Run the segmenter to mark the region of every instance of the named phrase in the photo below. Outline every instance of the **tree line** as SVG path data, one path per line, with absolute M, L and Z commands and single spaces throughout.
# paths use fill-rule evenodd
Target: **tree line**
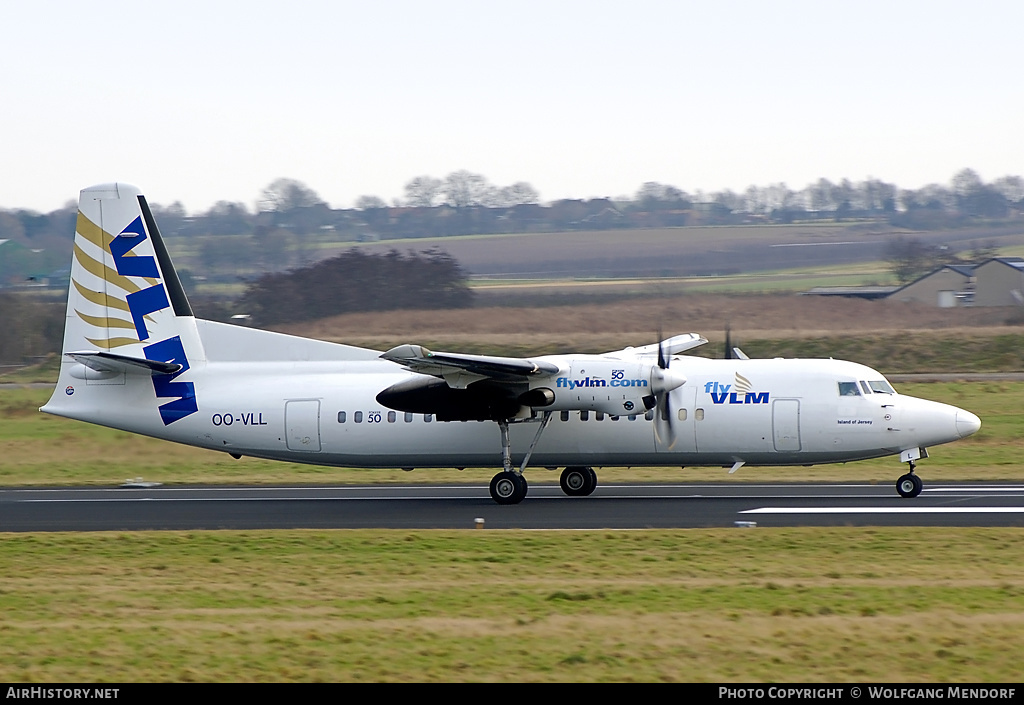
M 403 197 L 388 203 L 377 195 L 359 195 L 355 208 L 332 208 L 310 187 L 296 179 L 277 179 L 262 191 L 253 210 L 241 202 L 220 201 L 203 213 L 189 215 L 180 203 L 153 207 L 164 235 L 251 235 L 261 230 L 303 235 L 329 232 L 350 240 L 437 236 L 472 233 L 620 228 L 822 220 L 884 219 L 898 226 L 936 229 L 954 227 L 976 219 L 1002 219 L 1024 210 L 1024 177 L 1007 175 L 986 184 L 972 169 L 962 169 L 946 184 L 933 184 L 917 189 L 904 189 L 876 179 L 833 182 L 823 178 L 796 191 L 782 183 L 749 187 L 741 192 L 729 191 L 688 193 L 672 185 L 647 181 L 633 195 L 614 198 L 562 199 L 543 204 L 539 193 L 526 181 L 498 187 L 482 175 L 461 169 L 442 178 L 425 175 L 407 181 Z M 0 238 L 33 250 L 64 243 L 73 235 L 76 206 L 72 203 L 47 215 L 25 210 L 0 210 Z
M 251 316 L 254 323 L 261 326 L 315 319 L 351 312 L 402 309 L 439 309 L 471 307 L 474 293 L 468 287 L 466 274 L 457 261 L 444 252 L 434 249 L 418 253 L 401 253 L 395 250 L 382 254 L 370 254 L 353 248 L 342 255 L 287 272 L 264 274 L 248 284 L 236 307 Z

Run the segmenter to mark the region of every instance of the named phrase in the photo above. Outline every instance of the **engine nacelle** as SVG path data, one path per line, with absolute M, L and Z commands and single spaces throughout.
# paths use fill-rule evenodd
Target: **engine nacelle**
M 657 394 L 677 387 L 685 382 L 685 377 L 678 373 L 640 362 L 617 360 L 601 357 L 587 358 L 575 357 L 570 360 L 570 365 L 562 365 L 563 371 L 556 376 L 534 382 L 537 386 L 521 398 L 538 393 L 552 392 L 555 398 L 544 406 L 544 410 L 588 410 L 602 412 L 613 416 L 643 413 L 654 406 L 654 399 Z

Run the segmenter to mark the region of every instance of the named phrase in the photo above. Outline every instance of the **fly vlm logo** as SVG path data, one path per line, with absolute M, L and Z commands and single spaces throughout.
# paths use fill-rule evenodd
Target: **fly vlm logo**
M 174 336 L 147 346 L 143 349 L 147 359 L 156 361 L 180 364 L 182 368 L 170 375 L 154 375 L 152 379 L 156 397 L 174 399 L 158 407 L 162 421 L 167 425 L 198 411 L 194 383 L 172 381 L 190 368 L 180 337 Z M 110 243 L 110 250 L 118 274 L 122 276 L 135 276 L 159 279 L 160 275 L 154 256 L 128 254 L 148 237 L 140 215 L 115 238 Z M 168 308 L 170 303 L 162 281 L 151 286 L 127 295 L 127 302 L 140 342 L 147 340 L 151 336 L 144 320 L 147 315 Z
M 751 383 L 744 377 L 736 372 L 734 382 L 735 386 L 728 384 L 721 384 L 717 381 L 705 383 L 705 392 L 711 395 L 712 401 L 715 405 L 726 404 L 769 404 L 769 392 L 753 392 Z

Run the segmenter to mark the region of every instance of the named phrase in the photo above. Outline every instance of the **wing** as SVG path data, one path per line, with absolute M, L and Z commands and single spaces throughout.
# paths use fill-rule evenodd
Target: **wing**
M 636 347 L 628 347 L 622 350 L 605 353 L 611 356 L 632 356 L 641 357 L 650 355 L 657 356 L 660 348 L 663 353 L 668 356 L 676 355 L 693 348 L 706 344 L 708 340 L 694 332 L 671 337 L 659 343 Z
M 444 352 L 434 352 L 422 346 L 406 344 L 393 348 L 382 354 L 381 358 L 395 362 L 412 371 L 444 379 L 451 388 L 463 389 L 474 382 L 487 379 L 497 382 L 525 382 L 530 378 L 557 374 L 561 368 L 550 361 Z

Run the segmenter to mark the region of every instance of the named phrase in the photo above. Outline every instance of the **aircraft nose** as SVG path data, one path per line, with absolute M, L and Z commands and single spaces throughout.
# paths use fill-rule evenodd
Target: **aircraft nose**
M 981 419 L 973 413 L 960 409 L 956 413 L 956 425 L 957 431 L 961 438 L 969 436 L 977 432 L 981 426 Z

